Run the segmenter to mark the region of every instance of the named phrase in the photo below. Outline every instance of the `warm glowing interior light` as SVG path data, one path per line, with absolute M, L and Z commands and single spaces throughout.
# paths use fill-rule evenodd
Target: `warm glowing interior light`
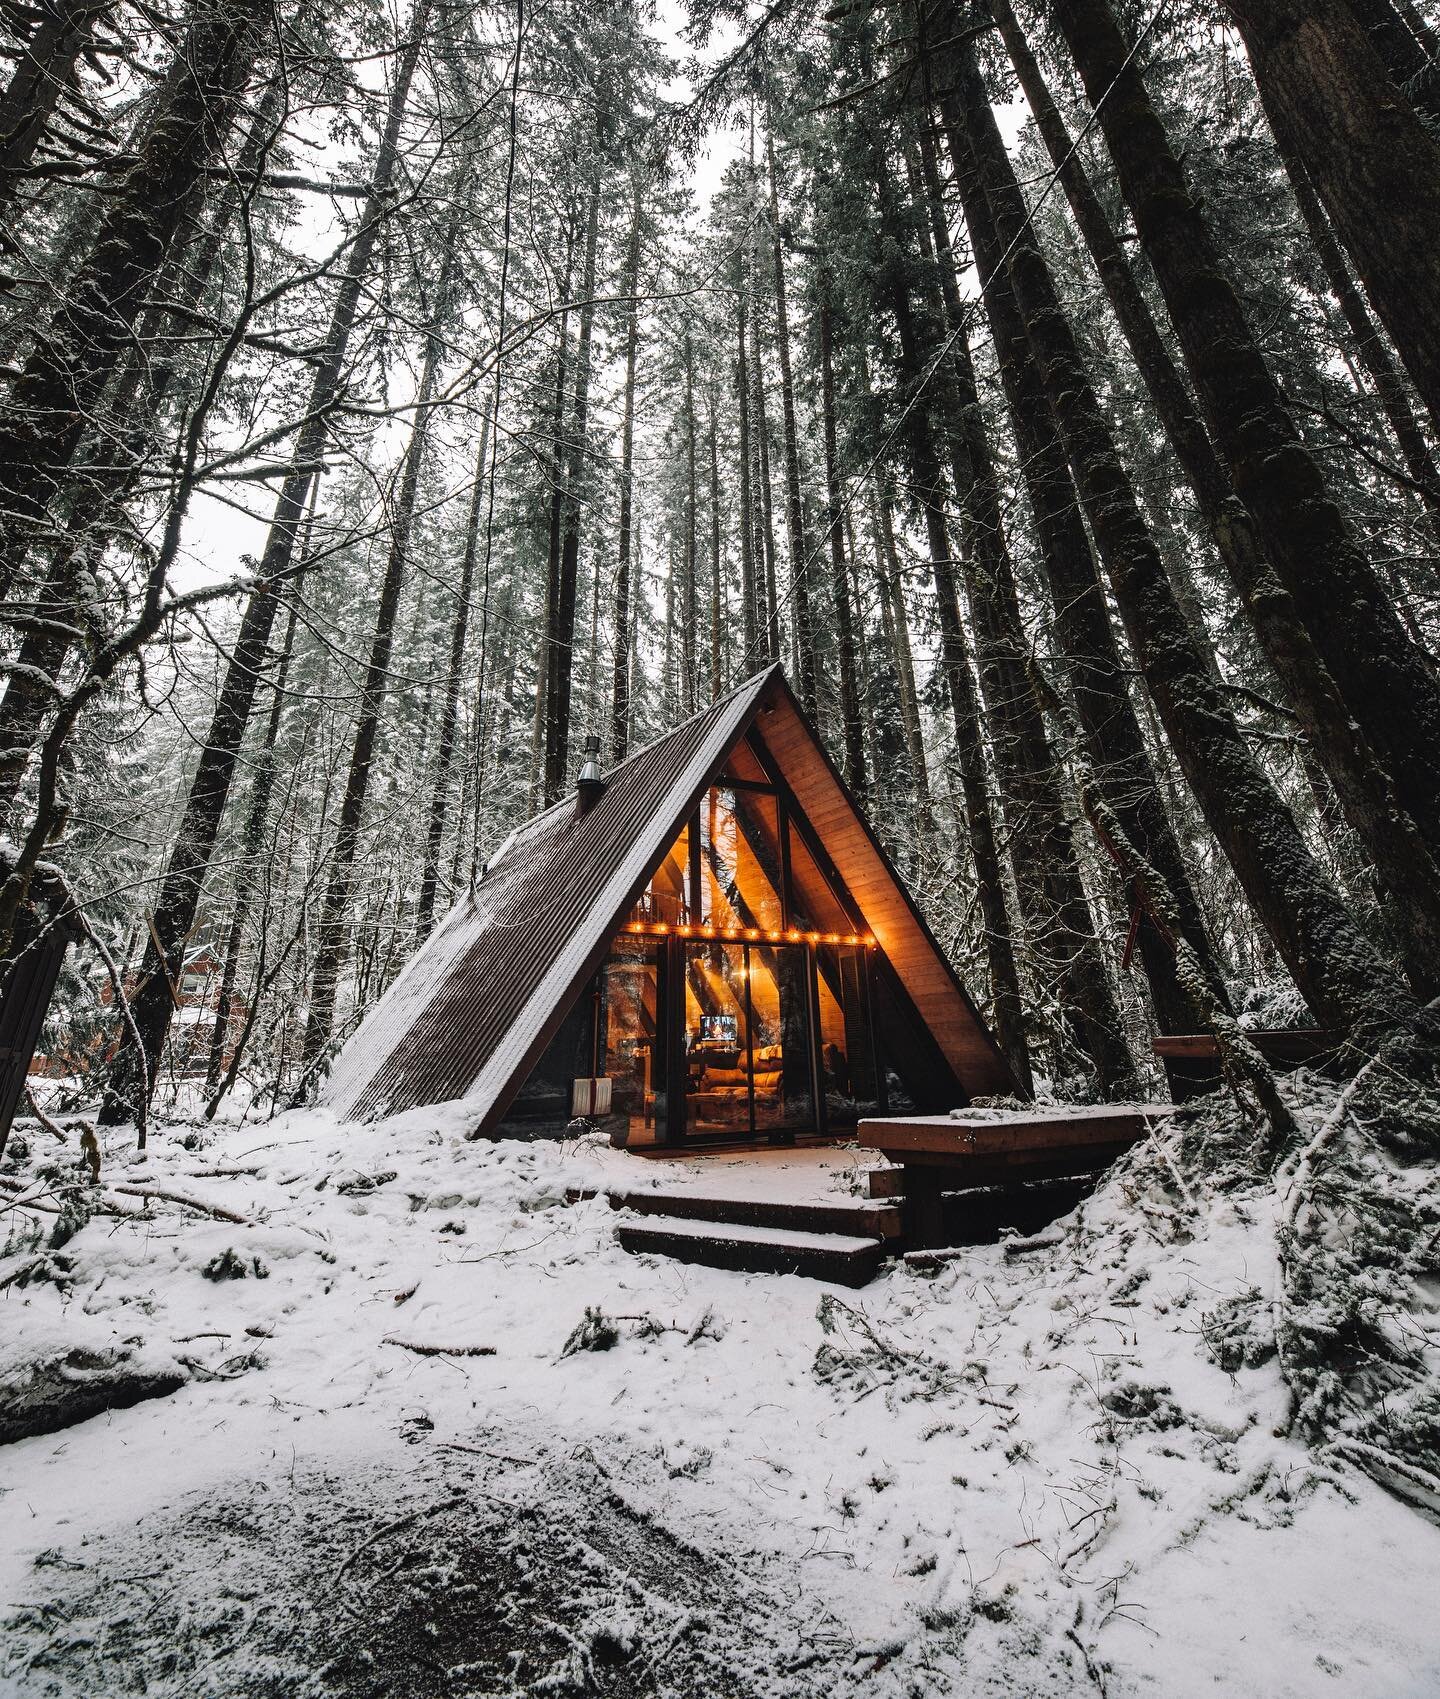
M 770 931 L 767 935 L 768 940 L 772 942 L 778 942 L 782 940 L 782 934 L 777 931 Z
M 818 944 L 821 940 L 821 936 L 817 933 L 810 933 L 806 935 L 807 941 L 813 945 Z
M 663 924 L 657 924 L 654 928 L 655 935 L 665 935 L 668 931 L 668 927 Z
M 759 940 L 761 936 L 761 932 L 757 929 L 749 929 L 745 935 L 748 940 L 753 941 Z
M 835 945 L 840 943 L 840 935 L 833 933 L 827 935 L 825 940 L 828 944 Z
M 846 943 L 851 946 L 856 945 L 860 942 L 858 935 L 849 935 L 846 939 Z
M 877 941 L 873 934 L 866 934 L 864 941 L 867 947 L 875 948 Z
M 789 934 L 789 941 L 794 942 L 800 942 L 803 936 L 797 931 L 791 931 Z

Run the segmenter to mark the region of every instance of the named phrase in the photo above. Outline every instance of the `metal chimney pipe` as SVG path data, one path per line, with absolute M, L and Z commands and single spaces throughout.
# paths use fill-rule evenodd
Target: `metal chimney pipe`
M 606 781 L 601 771 L 599 760 L 600 740 L 598 735 L 592 734 L 586 737 L 584 744 L 584 757 L 577 780 L 577 813 L 582 816 L 588 813 L 600 799 L 606 788 Z

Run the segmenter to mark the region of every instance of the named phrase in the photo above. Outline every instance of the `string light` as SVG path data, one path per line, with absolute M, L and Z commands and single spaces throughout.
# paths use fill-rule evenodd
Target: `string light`
M 701 938 L 705 940 L 745 941 L 754 944 L 763 941 L 769 944 L 808 944 L 814 947 L 824 945 L 877 948 L 877 938 L 871 933 L 842 935 L 834 933 L 809 932 L 731 928 L 717 929 L 713 924 L 699 927 L 683 924 L 672 927 L 664 923 L 633 921 L 626 923 L 625 932 L 634 935 L 664 937 L 672 934 L 684 939 Z

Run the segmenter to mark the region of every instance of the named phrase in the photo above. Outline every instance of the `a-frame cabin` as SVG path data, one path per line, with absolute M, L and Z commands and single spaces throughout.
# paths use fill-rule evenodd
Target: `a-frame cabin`
M 583 776 L 578 791 L 516 830 L 366 1020 L 338 1059 L 322 1099 L 340 1116 L 370 1120 L 426 1105 L 458 1103 L 474 1134 L 531 1136 L 560 1129 L 583 1110 L 632 1146 L 788 1140 L 798 1135 L 842 1133 L 875 1113 L 941 1112 L 1015 1087 L 999 1050 L 776 666 L 752 679 L 603 775 Z

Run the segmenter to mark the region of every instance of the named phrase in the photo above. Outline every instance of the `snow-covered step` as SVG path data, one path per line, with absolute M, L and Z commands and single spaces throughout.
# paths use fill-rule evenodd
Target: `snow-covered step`
M 885 1251 L 879 1238 L 776 1228 L 738 1223 L 721 1223 L 654 1215 L 646 1220 L 627 1219 L 617 1225 L 617 1237 L 627 1252 L 663 1255 L 682 1261 L 747 1272 L 792 1273 L 846 1286 L 862 1286 L 875 1275 Z
M 901 1213 L 898 1204 L 857 1199 L 772 1198 L 757 1194 L 678 1186 L 635 1190 L 611 1190 L 607 1195 L 612 1207 L 640 1214 L 703 1222 L 736 1224 L 803 1234 L 839 1234 L 870 1239 L 895 1239 L 901 1233 Z

